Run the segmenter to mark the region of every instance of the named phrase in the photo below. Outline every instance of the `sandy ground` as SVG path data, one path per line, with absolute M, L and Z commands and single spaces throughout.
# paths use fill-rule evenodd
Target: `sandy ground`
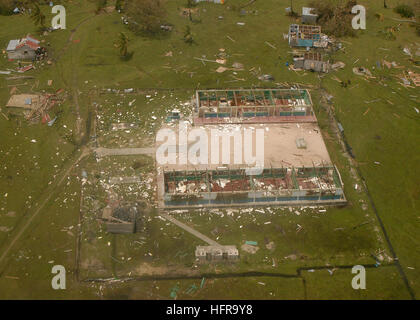
M 157 163 L 159 170 L 213 170 L 225 166 L 232 168 L 244 168 L 256 165 L 254 160 L 251 165 L 247 165 L 244 150 L 252 144 L 252 156 L 255 157 L 257 150 L 259 159 L 263 160 L 265 168 L 298 167 L 304 167 L 318 166 L 322 164 L 332 164 L 329 155 L 317 124 L 313 123 L 288 124 L 220 125 L 192 126 L 188 123 L 184 129 L 179 130 L 178 126 L 170 127 L 176 138 L 171 142 L 167 142 L 167 138 L 156 144 L 157 152 L 167 149 L 164 145 L 169 146 L 170 151 L 176 158 L 176 163 L 162 164 L 157 156 Z M 190 155 L 197 140 L 193 140 L 186 142 L 181 141 L 185 131 L 189 136 L 193 129 L 203 129 L 208 139 L 199 138 L 205 141 L 197 155 L 203 150 L 203 162 L 208 162 L 195 164 L 191 160 Z M 212 133 L 218 129 L 219 151 L 217 158 L 217 149 L 212 147 Z M 299 149 L 295 141 L 302 138 L 306 143 L 306 149 Z M 252 133 L 252 141 L 245 138 L 245 129 Z M 258 150 L 257 149 L 257 137 L 259 133 L 263 138 L 263 149 L 260 143 L 262 139 L 258 141 Z M 222 136 L 230 136 L 230 144 L 223 141 Z M 223 150 L 231 156 L 223 159 Z M 187 155 L 187 163 L 181 161 Z M 169 152 L 165 151 L 164 156 L 169 156 Z M 234 138 L 235 133 L 238 138 Z

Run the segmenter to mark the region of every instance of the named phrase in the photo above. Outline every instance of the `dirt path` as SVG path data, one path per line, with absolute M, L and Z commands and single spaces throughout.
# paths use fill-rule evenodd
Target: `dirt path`
M 4 262 L 10 251 L 26 231 L 35 218 L 38 216 L 41 211 L 56 193 L 55 191 L 62 186 L 63 183 L 70 173 L 79 162 L 91 152 L 88 148 L 81 145 L 80 147 L 82 151 L 79 157 L 72 162 L 70 158 L 68 161 L 70 162 L 70 167 L 62 174 L 61 178 L 57 178 L 50 187 L 45 190 L 49 193 L 45 193 L 40 198 L 44 197 L 35 212 L 16 230 L 9 243 L 4 245 L 0 257 L 0 277 L 4 270 L 1 270 Z M 83 121 L 80 115 L 80 107 L 78 98 L 77 75 L 77 70 L 74 69 L 71 89 L 75 105 L 75 111 L 77 116 L 76 125 L 76 133 L 79 138 L 82 134 L 81 126 Z M 53 60 L 56 64 L 69 48 L 78 29 L 96 16 L 89 16 L 81 21 L 71 32 L 70 36 L 65 45 Z
M 71 33 L 69 39 L 68 39 L 66 44 L 59 53 L 54 61 L 57 62 L 60 58 L 68 49 L 73 40 L 75 34 L 81 26 L 96 16 L 89 16 L 80 22 L 75 28 L 71 30 Z
M 160 215 L 171 222 L 198 238 L 202 240 L 210 245 L 215 246 L 221 246 L 220 244 L 204 235 L 190 227 L 181 222 L 165 213 L 161 212 Z
M 94 149 L 94 150 L 98 157 L 113 156 L 117 156 L 117 155 L 121 156 L 128 155 L 154 155 L 155 153 L 155 148 L 128 148 L 112 149 L 99 147 L 99 148 Z

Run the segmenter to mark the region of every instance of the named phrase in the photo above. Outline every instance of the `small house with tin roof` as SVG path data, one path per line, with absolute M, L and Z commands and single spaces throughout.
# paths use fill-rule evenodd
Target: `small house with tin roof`
M 6 50 L 9 59 L 14 60 L 33 60 L 35 59 L 40 48 L 40 41 L 34 38 L 29 35 L 28 34 L 25 38 L 21 39 L 14 40 L 10 40 Z

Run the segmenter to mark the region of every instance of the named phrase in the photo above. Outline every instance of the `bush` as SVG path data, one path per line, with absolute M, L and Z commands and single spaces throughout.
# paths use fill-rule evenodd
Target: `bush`
M 415 16 L 413 8 L 408 5 L 403 4 L 401 5 L 397 5 L 399 6 L 395 7 L 394 11 L 399 14 L 403 17 L 407 18 L 411 18 Z

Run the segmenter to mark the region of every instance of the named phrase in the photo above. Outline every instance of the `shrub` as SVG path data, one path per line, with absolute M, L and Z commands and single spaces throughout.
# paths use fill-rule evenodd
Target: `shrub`
M 413 8 L 408 5 L 402 4 L 395 7 L 394 11 L 399 14 L 403 17 L 407 18 L 411 18 L 415 16 Z

